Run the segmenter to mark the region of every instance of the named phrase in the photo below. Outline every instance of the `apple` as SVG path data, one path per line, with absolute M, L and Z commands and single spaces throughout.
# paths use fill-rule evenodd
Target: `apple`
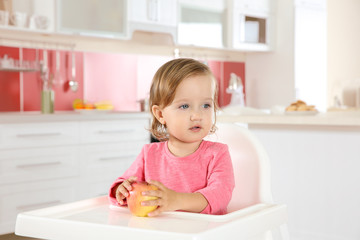
M 143 196 L 142 193 L 144 191 L 155 190 L 159 189 L 156 186 L 149 184 L 146 182 L 138 182 L 140 181 L 132 183 L 132 189 L 129 193 L 129 195 L 127 198 L 127 204 L 130 211 L 133 215 L 141 217 L 147 217 L 149 213 L 156 209 L 158 207 L 156 206 L 142 206 L 140 202 L 157 199 L 157 197 L 149 196 Z

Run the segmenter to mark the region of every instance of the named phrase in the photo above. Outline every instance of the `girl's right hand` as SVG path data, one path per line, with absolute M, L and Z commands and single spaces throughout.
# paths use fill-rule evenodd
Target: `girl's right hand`
M 117 187 L 115 197 L 116 195 L 116 199 L 122 206 L 125 202 L 124 201 L 125 198 L 129 196 L 129 191 L 133 190 L 132 189 L 131 183 L 135 182 L 137 179 L 137 177 L 136 176 L 132 176 L 125 180 Z

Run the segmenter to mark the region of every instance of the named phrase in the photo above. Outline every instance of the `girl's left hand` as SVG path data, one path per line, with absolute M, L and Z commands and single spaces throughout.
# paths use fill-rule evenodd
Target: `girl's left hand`
M 177 197 L 178 193 L 168 188 L 158 181 L 151 180 L 147 182 L 157 187 L 159 189 L 157 190 L 144 191 L 142 194 L 144 196 L 150 196 L 159 197 L 157 198 L 158 199 L 145 201 L 141 202 L 142 206 L 157 206 L 159 207 L 155 210 L 149 213 L 148 215 L 152 217 L 153 216 L 159 215 L 161 212 L 178 210 L 177 201 Z

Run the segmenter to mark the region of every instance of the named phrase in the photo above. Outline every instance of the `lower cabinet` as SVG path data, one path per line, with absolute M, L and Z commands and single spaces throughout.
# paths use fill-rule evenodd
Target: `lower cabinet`
M 140 152 L 143 145 L 150 142 L 150 135 L 147 130 L 149 123 L 149 118 L 131 119 L 127 118 L 122 120 L 80 121 L 69 122 L 43 123 L 0 124 L 0 235 L 13 232 L 15 228 L 16 215 L 20 212 L 51 206 L 107 194 L 110 186 L 115 179 L 123 174 Z

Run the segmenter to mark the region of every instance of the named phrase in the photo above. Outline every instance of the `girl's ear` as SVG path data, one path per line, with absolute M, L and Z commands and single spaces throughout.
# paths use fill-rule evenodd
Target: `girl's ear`
M 162 109 L 157 105 L 153 105 L 152 108 L 152 112 L 153 114 L 159 122 L 163 125 L 165 124 L 165 120 L 163 116 Z

